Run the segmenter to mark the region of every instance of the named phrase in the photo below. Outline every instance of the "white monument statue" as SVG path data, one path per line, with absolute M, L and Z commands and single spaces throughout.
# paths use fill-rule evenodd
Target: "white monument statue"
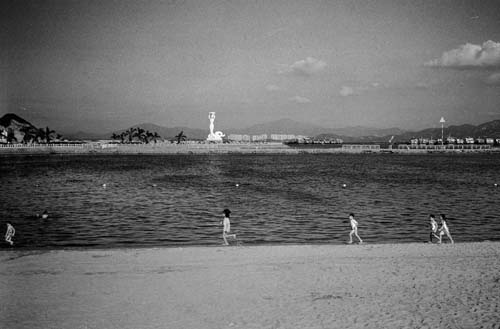
M 209 112 L 209 116 L 208 117 L 210 121 L 210 133 L 207 138 L 207 141 L 216 142 L 222 142 L 222 138 L 226 136 L 220 131 L 218 131 L 214 132 L 214 128 L 215 112 Z

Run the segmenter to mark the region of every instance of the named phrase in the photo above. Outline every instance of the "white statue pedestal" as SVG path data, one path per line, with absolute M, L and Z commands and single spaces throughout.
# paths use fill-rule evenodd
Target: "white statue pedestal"
M 223 140 L 222 138 L 226 136 L 220 131 L 218 131 L 214 132 L 214 128 L 215 112 L 209 112 L 210 129 L 210 133 L 207 138 L 207 141 L 210 142 L 222 142 Z
M 207 138 L 207 141 L 212 142 L 223 142 L 223 140 L 222 138 L 226 136 L 220 131 L 217 131 L 213 134 L 209 134 Z

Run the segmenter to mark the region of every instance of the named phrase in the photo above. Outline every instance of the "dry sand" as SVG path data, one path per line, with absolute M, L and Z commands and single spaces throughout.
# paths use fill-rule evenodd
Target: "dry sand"
M 137 249 L 31 251 L 0 251 L 0 328 L 295 328 L 500 328 L 500 242 L 484 242 L 439 245 L 419 244 L 257 246 L 251 247 L 204 247 Z

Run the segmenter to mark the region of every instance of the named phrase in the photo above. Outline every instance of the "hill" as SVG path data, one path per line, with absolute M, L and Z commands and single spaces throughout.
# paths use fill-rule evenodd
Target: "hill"
M 341 128 L 327 128 L 320 126 L 296 121 L 289 119 L 282 119 L 274 121 L 255 125 L 239 130 L 234 133 L 250 134 L 248 135 L 259 134 L 269 134 L 273 133 L 280 134 L 290 134 L 310 136 L 317 136 L 321 135 L 326 136 L 336 136 L 351 137 L 374 136 L 379 137 L 384 136 L 401 134 L 406 132 L 398 128 L 379 129 L 377 128 L 358 126 Z
M 500 138 L 500 120 L 496 120 L 488 122 L 476 126 L 468 124 L 451 126 L 443 128 L 443 134 L 445 138 L 449 136 L 457 138 L 473 137 L 474 138 L 486 137 L 495 138 Z M 408 132 L 395 136 L 395 142 L 406 142 L 413 138 L 431 138 L 436 139 L 441 138 L 442 133 L 441 128 L 431 128 L 413 132 Z
M 0 118 L 0 127 L 2 127 L 5 129 L 11 128 L 14 129 L 17 127 L 22 127 L 37 128 L 29 122 L 13 113 L 8 113 L 6 114 Z
M 348 137 L 364 137 L 368 136 L 375 137 L 381 137 L 404 134 L 406 131 L 402 130 L 398 128 L 390 128 L 382 129 L 369 127 L 359 126 L 355 126 L 353 127 L 348 127 L 344 128 L 334 129 L 335 134 Z
M 24 134 L 22 131 L 31 130 L 35 131 L 37 128 L 26 120 L 12 113 L 8 113 L 0 118 L 0 132 L 5 130 L 12 132 L 13 140 L 18 142 L 23 140 Z
M 253 125 L 247 128 L 235 131 L 231 131 L 231 133 L 247 134 L 251 135 L 264 134 L 292 134 L 299 135 L 314 136 L 318 134 L 325 133 L 331 131 L 330 129 L 311 124 L 299 122 L 289 119 L 281 119 L 275 121 Z

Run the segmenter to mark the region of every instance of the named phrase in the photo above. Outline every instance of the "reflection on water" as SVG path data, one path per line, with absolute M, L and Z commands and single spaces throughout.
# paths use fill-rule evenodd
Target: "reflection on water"
M 14 242 L 23 247 L 117 246 L 136 245 L 162 246 L 167 245 L 209 245 L 221 243 L 220 228 L 221 210 L 227 207 L 232 210 L 232 227 L 245 244 L 282 243 L 344 243 L 348 238 L 349 226 L 346 214 L 354 212 L 359 223 L 359 233 L 366 242 L 406 242 L 425 241 L 428 237 L 428 213 L 447 213 L 452 235 L 456 241 L 500 240 L 499 203 L 500 187 L 495 187 L 494 182 L 500 183 L 500 154 L 377 155 L 373 154 L 210 155 L 65 155 L 0 157 L 0 182 L 2 189 L 0 196 L 0 222 L 3 234 L 6 220 L 10 220 L 17 230 Z M 45 220 L 34 216 L 47 208 L 50 218 Z

